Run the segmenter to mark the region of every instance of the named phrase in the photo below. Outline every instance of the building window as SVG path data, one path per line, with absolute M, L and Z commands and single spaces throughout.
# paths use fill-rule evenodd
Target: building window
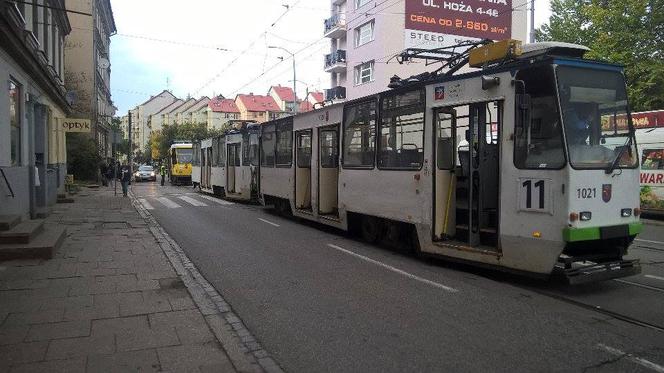
M 43 9 L 39 6 L 40 2 L 38 0 L 34 0 L 34 4 L 35 4 L 32 8 L 32 31 L 35 38 L 35 39 L 39 40 L 39 14 L 41 9 Z
M 43 36 L 42 43 L 43 51 L 47 60 L 50 60 L 49 55 L 49 29 L 48 25 L 50 22 L 50 13 L 49 9 L 45 8 L 44 11 L 44 15 Z
M 360 8 L 369 3 L 370 3 L 371 0 L 355 0 L 355 9 L 356 9 Z
M 375 26 L 374 19 L 360 26 L 355 29 L 355 46 L 358 47 L 367 43 L 374 40 L 374 24 Z
M 9 103 L 10 135 L 11 141 L 10 139 L 11 166 L 19 166 L 21 159 L 21 106 L 21 88 L 19 84 L 12 80 L 9 80 Z
M 358 85 L 368 83 L 374 81 L 374 61 L 370 61 L 362 64 L 355 67 L 355 84 Z

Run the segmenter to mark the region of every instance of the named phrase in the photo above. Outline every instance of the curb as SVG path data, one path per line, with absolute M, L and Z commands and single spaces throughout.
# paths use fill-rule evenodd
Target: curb
M 233 312 L 232 308 L 223 297 L 204 277 L 190 260 L 182 249 L 168 234 L 152 215 L 149 211 L 145 209 L 132 192 L 130 192 L 131 202 L 134 207 L 147 224 L 149 229 L 176 272 L 183 282 L 199 310 L 203 315 L 208 325 L 238 372 L 252 372 L 283 373 L 283 371 L 246 327 L 240 318 Z

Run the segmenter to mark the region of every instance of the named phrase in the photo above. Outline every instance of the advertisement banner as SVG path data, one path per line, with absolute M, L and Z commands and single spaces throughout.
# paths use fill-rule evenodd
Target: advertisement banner
M 633 125 L 635 129 L 642 129 L 664 127 L 664 110 L 657 110 L 659 111 L 637 112 L 631 114 Z M 615 129 L 620 130 L 627 130 L 627 119 L 625 115 L 620 115 L 616 116 L 602 116 L 602 126 L 604 131 L 610 131 Z
M 436 0 L 405 0 L 405 40 L 406 48 L 413 48 L 432 49 L 457 44 L 462 41 L 483 39 L 500 40 L 511 38 L 512 12 L 512 0 L 460 0 L 456 1 Z
M 91 121 L 88 119 L 63 118 L 62 118 L 59 121 L 59 127 L 66 132 L 84 132 L 86 133 L 91 132 Z

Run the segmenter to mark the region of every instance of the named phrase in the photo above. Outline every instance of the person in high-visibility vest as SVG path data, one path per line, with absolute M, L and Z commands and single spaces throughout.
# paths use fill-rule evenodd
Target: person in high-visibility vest
M 160 168 L 161 182 L 161 186 L 164 186 L 165 182 L 166 171 L 166 167 L 162 164 Z

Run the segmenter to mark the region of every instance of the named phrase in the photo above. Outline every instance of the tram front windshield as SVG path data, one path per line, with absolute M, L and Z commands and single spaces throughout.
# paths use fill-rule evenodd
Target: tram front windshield
M 560 102 L 570 165 L 576 169 L 603 169 L 636 167 L 637 157 L 633 130 L 629 124 L 627 108 L 627 97 L 623 75 L 619 71 L 601 70 L 567 66 L 557 66 L 556 71 Z
M 184 164 L 191 163 L 192 161 L 193 155 L 193 151 L 192 149 L 182 148 L 177 148 L 176 150 L 177 162 L 179 164 Z

